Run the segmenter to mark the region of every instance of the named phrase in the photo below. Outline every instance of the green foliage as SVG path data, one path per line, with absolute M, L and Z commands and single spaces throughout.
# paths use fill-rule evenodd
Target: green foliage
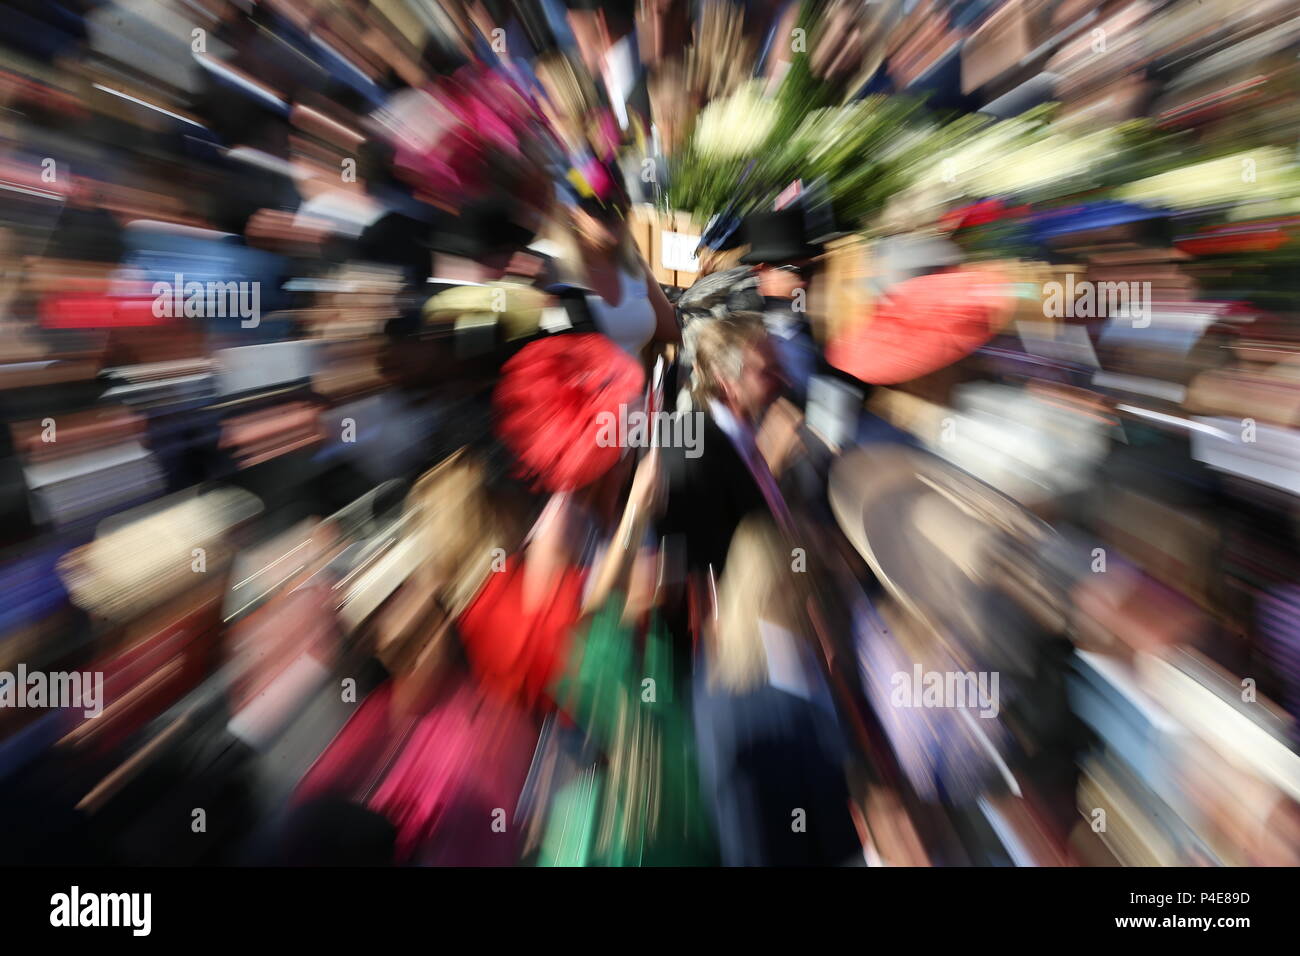
M 808 183 L 822 180 L 838 217 L 845 222 L 859 222 L 879 210 L 888 197 L 911 181 L 913 169 L 937 148 L 979 121 L 959 121 L 960 127 L 940 127 L 927 122 L 920 101 L 901 97 L 874 97 L 842 106 L 809 106 L 823 99 L 815 85 L 798 82 L 793 68 L 777 96 L 780 115 L 770 135 L 752 155 L 721 158 L 705 155 L 693 140 L 671 165 L 667 201 L 674 208 L 687 210 L 705 220 L 736 200 L 739 213 L 769 203 L 796 178 Z

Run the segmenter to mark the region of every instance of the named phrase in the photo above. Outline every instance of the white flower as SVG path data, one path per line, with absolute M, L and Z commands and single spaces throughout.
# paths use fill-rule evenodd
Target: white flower
M 1288 151 L 1280 147 L 1260 147 L 1249 151 L 1185 166 L 1129 184 L 1121 192 L 1121 197 L 1129 201 L 1178 207 L 1192 207 L 1219 203 L 1271 199 L 1295 195 L 1300 189 L 1293 174 Z
M 695 132 L 696 147 L 702 155 L 714 158 L 727 158 L 752 154 L 767 139 L 777 119 L 778 111 L 775 103 L 762 95 L 760 84 L 752 82 L 741 87 L 732 95 L 712 102 L 700 113 Z

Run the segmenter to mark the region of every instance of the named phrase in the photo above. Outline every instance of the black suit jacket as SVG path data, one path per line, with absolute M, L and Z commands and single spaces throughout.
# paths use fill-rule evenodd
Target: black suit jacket
M 744 462 L 726 435 L 707 411 L 703 411 L 697 458 L 688 457 L 686 448 L 664 447 L 661 452 L 668 484 L 668 500 L 661 526 L 662 535 L 681 535 L 685 542 L 687 570 L 702 571 L 712 564 L 716 575 L 720 575 L 734 531 L 742 519 L 752 513 L 769 514 L 766 501 Z

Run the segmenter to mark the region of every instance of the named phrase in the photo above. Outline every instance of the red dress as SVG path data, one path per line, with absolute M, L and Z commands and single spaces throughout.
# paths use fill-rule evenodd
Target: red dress
M 526 706 L 552 706 L 548 690 L 566 661 L 571 633 L 581 613 L 583 578 L 579 568 L 566 568 L 548 592 L 543 605 L 526 612 L 523 605 L 523 562 L 511 557 L 503 571 L 491 573 L 483 588 L 458 620 L 459 629 L 472 670 L 482 686 L 506 699 L 514 699 Z

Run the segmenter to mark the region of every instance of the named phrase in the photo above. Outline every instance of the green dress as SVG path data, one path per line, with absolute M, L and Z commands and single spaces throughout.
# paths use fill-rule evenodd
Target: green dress
M 694 738 L 687 707 L 688 695 L 674 688 L 671 639 L 655 618 L 640 649 L 633 629 L 621 624 L 622 595 L 615 595 L 594 615 L 587 631 L 575 644 L 570 664 L 555 688 L 555 698 L 599 750 L 604 758 L 564 783 L 553 798 L 547 818 L 538 864 L 544 866 L 676 866 L 716 864 L 718 858 L 700 794 Z

